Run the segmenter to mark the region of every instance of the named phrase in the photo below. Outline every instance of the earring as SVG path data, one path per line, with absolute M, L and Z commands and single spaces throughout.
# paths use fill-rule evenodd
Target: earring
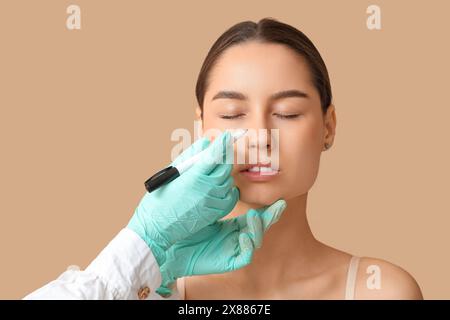
M 327 143 L 324 144 L 325 150 L 328 150 L 331 146 L 331 144 Z

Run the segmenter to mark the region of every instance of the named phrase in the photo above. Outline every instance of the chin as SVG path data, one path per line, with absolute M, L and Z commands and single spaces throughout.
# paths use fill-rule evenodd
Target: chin
M 257 208 L 270 205 L 282 197 L 279 191 L 274 188 L 263 186 L 254 186 L 248 187 L 240 188 L 240 201 L 250 205 L 254 208 Z

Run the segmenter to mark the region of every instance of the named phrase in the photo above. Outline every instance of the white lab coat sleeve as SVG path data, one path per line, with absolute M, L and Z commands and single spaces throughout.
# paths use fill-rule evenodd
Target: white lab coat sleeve
M 55 280 L 27 295 L 24 299 L 121 299 L 132 300 L 139 299 L 139 292 L 146 288 L 150 289 L 146 299 L 159 300 L 163 299 L 176 300 L 181 298 L 175 286 L 171 296 L 164 298 L 155 292 L 161 283 L 161 274 L 156 260 L 147 244 L 131 229 L 123 228 L 116 236 L 91 263 L 84 271 L 76 270 L 68 270 L 63 273 Z

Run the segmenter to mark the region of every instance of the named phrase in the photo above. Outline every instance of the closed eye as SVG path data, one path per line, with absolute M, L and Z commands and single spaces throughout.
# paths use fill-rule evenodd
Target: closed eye
M 220 118 L 225 119 L 235 119 L 239 118 L 243 116 L 245 116 L 245 114 L 240 113 L 242 114 L 230 115 L 219 115 Z
M 292 119 L 296 118 L 300 116 L 300 114 L 283 114 L 275 113 L 272 115 L 274 115 L 279 118 L 284 119 Z
M 299 114 L 284 114 L 274 113 L 275 116 L 281 119 L 294 119 L 299 117 L 301 115 Z M 231 115 L 219 115 L 220 118 L 229 120 L 241 118 L 242 117 L 246 115 L 242 113 L 241 114 Z

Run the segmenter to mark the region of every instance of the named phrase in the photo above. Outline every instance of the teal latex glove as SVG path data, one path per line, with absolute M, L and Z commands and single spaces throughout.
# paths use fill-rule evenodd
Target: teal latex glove
M 231 174 L 233 163 L 225 163 L 227 152 L 233 159 L 234 155 L 231 133 L 225 130 L 212 144 L 205 138 L 199 139 L 179 156 L 173 163 L 182 161 L 202 150 L 207 150 L 203 160 L 196 163 L 188 170 L 176 179 L 154 191 L 150 193 L 146 192 L 136 209 L 127 227 L 134 231 L 147 243 L 160 266 L 164 263 L 166 250 L 175 243 L 188 237 L 203 228 L 226 216 L 234 207 L 239 198 L 239 191 L 234 185 L 234 181 Z
M 264 234 L 273 224 L 277 222 L 286 206 L 286 202 L 281 199 L 269 206 L 259 209 L 250 209 L 246 214 L 233 218 L 218 221 L 204 228 L 187 238 L 176 243 L 168 250 L 165 263 L 160 268 L 162 279 L 161 286 L 155 291 L 162 296 L 169 296 L 172 292 L 171 288 L 179 277 L 186 276 L 230 272 L 246 266 L 251 262 L 255 249 L 261 247 Z

